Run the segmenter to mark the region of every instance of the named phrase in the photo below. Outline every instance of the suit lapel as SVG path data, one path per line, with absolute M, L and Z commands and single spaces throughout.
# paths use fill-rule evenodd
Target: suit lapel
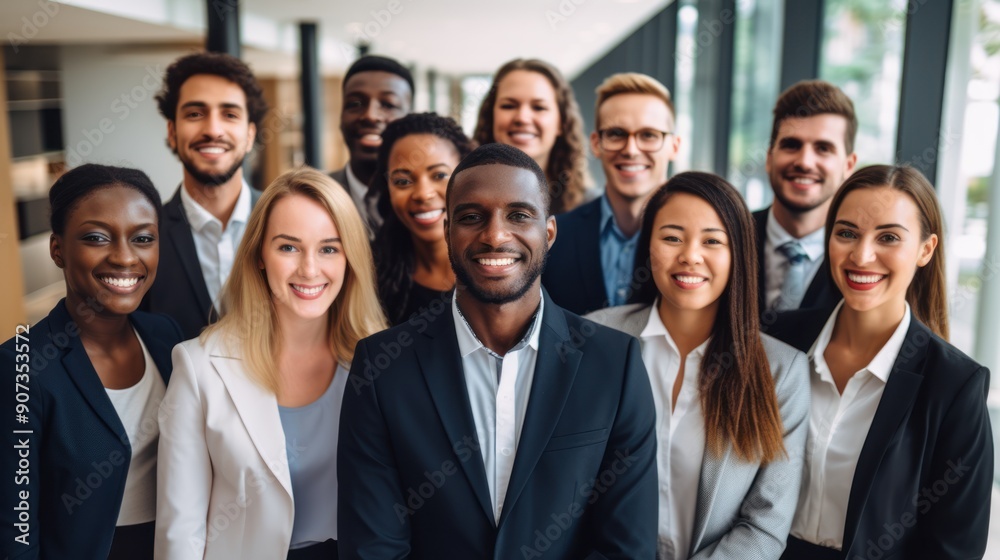
M 61 360 L 64 369 L 87 403 L 122 444 L 131 452 L 128 435 L 87 353 L 79 336 L 71 336 Z M 72 320 L 65 306 L 65 299 L 49 314 L 52 340 L 58 340 L 55 336 L 60 333 L 70 332 L 65 328 Z
M 874 480 L 889 443 L 900 428 L 912 408 L 923 379 L 922 366 L 926 352 L 926 342 L 931 336 L 929 331 L 913 316 L 899 355 L 896 359 L 860 454 L 851 487 L 845 523 L 843 550 L 850 550 Z M 917 344 L 917 339 L 924 340 L 924 344 Z
M 249 378 L 241 360 L 229 356 L 217 347 L 209 350 L 211 363 L 217 370 L 252 441 L 263 461 L 288 494 L 292 497 L 292 491 L 287 459 L 286 442 L 275 396 Z
M 217 317 L 207 289 L 200 265 L 190 225 L 183 210 L 180 194 L 181 185 L 176 194 L 164 208 L 164 214 L 167 219 L 166 230 L 176 251 L 185 274 L 194 289 L 199 310 L 210 311 L 213 322 Z
M 131 323 L 142 339 L 152 359 L 165 383 L 168 383 L 172 368 L 170 357 L 172 347 L 169 343 L 156 333 L 148 329 L 148 325 L 135 320 L 134 314 L 131 318 Z
M 719 489 L 723 486 L 723 478 L 730 464 L 732 453 L 732 446 L 726 446 L 724 455 L 720 458 L 714 457 L 707 449 L 702 465 L 700 476 L 696 509 L 696 514 L 690 549 L 690 554 L 699 549 L 700 545 L 705 533 Z
M 534 376 L 511 475 L 500 521 L 501 527 L 514 509 L 517 500 L 525 486 L 549 440 L 560 418 L 573 384 L 583 354 L 570 343 L 570 335 L 563 310 L 554 304 L 544 289 L 545 309 L 543 314 Z
M 766 259 L 765 255 L 766 227 L 770 207 L 753 214 L 755 224 L 758 259 L 758 292 L 759 312 L 762 316 L 766 310 Z
M 577 260 L 587 301 L 597 301 L 604 302 L 608 299 L 604 282 L 604 274 L 601 260 L 600 239 L 601 216 L 600 207 L 601 200 L 599 198 L 583 208 L 581 219 L 583 223 L 582 229 L 579 233 L 580 238 L 577 243 Z
M 450 308 L 428 327 L 425 334 L 429 339 L 426 344 L 418 347 L 416 353 L 420 368 L 450 442 L 460 442 L 471 436 L 478 443 L 478 436 L 469 398 L 452 314 Z M 473 457 L 464 461 L 458 461 L 470 483 L 486 517 L 495 523 L 491 498 L 481 453 L 475 453 Z

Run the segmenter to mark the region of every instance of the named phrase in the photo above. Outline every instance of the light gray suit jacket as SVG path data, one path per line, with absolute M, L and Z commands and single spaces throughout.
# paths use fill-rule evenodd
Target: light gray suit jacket
M 777 560 L 783 551 L 797 505 L 801 481 L 806 440 L 808 431 L 810 399 L 808 358 L 801 352 L 763 333 L 761 337 L 774 377 L 780 412 L 784 426 L 784 443 L 788 457 L 765 465 L 744 462 L 736 458 L 730 446 L 720 459 L 706 452 L 700 474 L 696 514 L 689 558 L 697 559 Z M 639 338 L 648 321 L 652 305 L 634 304 L 600 310 L 585 316 L 597 323 L 612 327 Z

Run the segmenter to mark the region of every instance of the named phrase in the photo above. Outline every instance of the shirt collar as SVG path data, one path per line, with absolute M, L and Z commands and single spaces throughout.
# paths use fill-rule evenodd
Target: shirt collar
M 650 311 L 649 318 L 646 325 L 641 333 L 639 338 L 645 341 L 663 337 L 672 351 L 678 356 L 681 355 L 679 351 L 658 313 L 660 298 L 657 298 Z M 704 355 L 708 344 L 711 338 L 709 338 L 689 353 L 701 359 Z
M 468 323 L 462 315 L 457 304 L 457 289 L 453 294 L 453 301 L 452 310 L 460 352 L 463 359 L 477 350 L 482 349 L 498 357 L 494 352 L 484 346 L 472 330 Z M 528 330 L 522 340 L 513 347 L 512 351 L 521 349 L 526 345 L 537 352 L 539 347 L 540 325 L 544 309 L 544 297 L 542 297 Z
M 797 241 L 801 246 L 809 258 L 811 262 L 815 262 L 819 259 L 823 259 L 824 254 L 825 228 L 822 228 L 801 238 L 796 238 L 786 231 L 778 222 L 774 215 L 773 204 L 768 212 L 768 217 L 766 229 L 767 239 L 769 239 L 775 248 L 779 247 L 788 242 Z
M 601 211 L 600 222 L 600 230 L 603 234 L 610 227 L 612 232 L 622 240 L 631 242 L 638 239 L 639 233 L 638 231 L 630 238 L 625 235 L 618 226 L 608 198 L 606 194 L 602 194 L 600 198 L 600 207 Z
M 362 182 L 354 175 L 349 162 L 345 167 L 346 175 L 349 189 L 353 192 L 358 193 L 362 195 L 367 192 L 368 186 Z
M 893 366 L 901 350 L 911 322 L 911 312 L 909 304 L 905 303 L 904 316 L 890 338 L 864 369 L 884 382 L 887 382 Z M 836 323 L 836 319 L 844 304 L 844 300 L 841 300 L 825 324 L 819 336 L 809 352 L 810 358 L 815 362 L 820 362 L 825 366 L 824 352 L 830 341 Z
M 189 222 L 195 231 L 200 232 L 210 223 L 216 223 L 222 230 L 222 225 L 220 221 L 192 197 L 182 183 L 179 188 L 182 205 Z M 240 192 L 229 223 L 237 223 L 244 224 L 248 222 L 251 209 L 251 196 L 249 184 L 243 179 Z

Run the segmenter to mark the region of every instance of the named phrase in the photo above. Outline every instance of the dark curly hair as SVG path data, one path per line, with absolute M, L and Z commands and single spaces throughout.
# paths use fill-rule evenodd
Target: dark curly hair
M 225 53 L 200 52 L 185 56 L 173 62 L 166 70 L 162 89 L 155 96 L 160 114 L 169 121 L 175 121 L 180 89 L 185 82 L 194 75 L 203 74 L 219 76 L 238 85 L 243 91 L 246 97 L 248 120 L 257 128 L 256 143 L 261 142 L 263 121 L 268 111 L 268 106 L 259 83 L 249 67 L 239 59 Z
M 402 315 L 407 306 L 413 284 L 414 256 L 412 236 L 396 215 L 390 204 L 388 177 L 389 156 L 396 142 L 407 136 L 419 134 L 430 134 L 449 142 L 455 147 L 460 159 L 464 158 L 472 151 L 473 146 L 460 127 L 453 119 L 432 113 L 414 113 L 392 122 L 384 130 L 370 189 L 377 198 L 379 214 L 385 219 L 373 242 L 378 288 L 384 311 L 391 324 L 397 324 L 407 319 Z
M 515 59 L 501 66 L 494 77 L 489 91 L 481 104 L 473 139 L 479 145 L 496 142 L 493 133 L 494 113 L 500 81 L 512 71 L 523 70 L 535 72 L 547 78 L 555 90 L 557 103 L 561 118 L 561 131 L 553 146 L 545 172 L 548 179 L 551 202 L 551 213 L 556 214 L 567 212 L 580 205 L 584 201 L 587 190 L 592 183 L 587 166 L 586 156 L 587 144 L 582 117 L 571 86 L 558 70 L 548 63 L 537 59 Z

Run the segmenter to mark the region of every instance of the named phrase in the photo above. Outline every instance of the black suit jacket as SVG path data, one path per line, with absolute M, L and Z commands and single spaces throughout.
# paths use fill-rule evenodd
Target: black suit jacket
M 655 457 L 655 410 L 637 339 L 587 321 L 556 306 L 545 294 L 535 374 L 501 518 L 495 521 L 450 305 L 440 305 L 398 326 L 359 342 L 344 397 L 338 448 L 339 510 L 339 547 L 341 559 L 602 558 L 652 559 L 655 555 L 658 493 Z
M 364 207 L 357 208 L 361 217 L 367 228 L 370 240 L 374 240 L 375 235 L 378 231 L 385 220 L 378 208 L 380 200 L 379 193 L 373 189 L 369 188 L 366 192 L 364 199 Z M 329 174 L 331 178 L 343 187 L 351 195 L 351 191 L 347 174 L 347 166 L 334 171 Z
M 4 482 L 0 485 L 4 506 L 0 511 L 0 557 L 26 559 L 107 558 L 112 543 L 131 457 L 129 438 L 79 338 L 79 330 L 62 301 L 41 321 L 29 329 L 26 340 L 10 339 L 0 346 L 0 364 L 5 379 L 0 394 L 4 400 L 6 449 L 0 455 Z M 184 340 L 178 325 L 168 317 L 136 312 L 129 317 L 166 383 L 172 370 L 170 353 L 174 345 Z M 28 545 L 14 540 L 21 532 L 14 528 L 22 511 L 27 513 Z M 26 404 L 26 423 L 16 423 L 15 402 Z M 17 400 L 17 384 L 26 389 L 27 401 Z M 27 364 L 28 378 L 18 377 L 17 367 Z M 29 362 L 17 358 L 27 344 Z M 32 430 L 32 434 L 15 434 L 13 430 Z M 25 504 L 20 512 L 13 508 L 19 503 Z M 25 466 L 23 477 L 15 473 Z
M 199 261 L 190 224 L 183 207 L 180 194 L 181 186 L 163 208 L 160 221 L 160 256 L 156 279 L 143 299 L 139 309 L 144 311 L 169 315 L 180 325 L 185 339 L 196 338 L 204 327 L 218 319 L 218 312 L 211 301 Z M 255 205 L 262 192 L 251 188 L 251 206 Z
M 609 306 L 604 280 L 600 248 L 600 236 L 601 200 L 598 198 L 568 213 L 557 215 L 557 235 L 556 240 L 549 252 L 547 263 L 541 281 L 556 304 L 570 311 L 582 315 Z
M 759 308 L 762 318 L 762 330 L 771 335 L 770 328 L 776 321 L 776 317 L 787 312 L 778 312 L 768 311 L 766 307 L 766 295 L 767 287 L 766 278 L 765 245 L 767 234 L 766 227 L 770 207 L 753 213 L 755 225 L 758 256 L 758 296 Z M 833 282 L 828 262 L 824 260 L 806 291 L 799 309 L 821 309 L 828 315 L 841 299 L 841 294 Z
M 919 559 L 928 560 L 982 558 L 987 544 L 994 460 L 992 436 L 986 401 L 989 388 L 989 371 L 940 338 L 913 317 L 860 454 L 849 497 L 842 558 Z M 829 316 L 824 311 L 794 311 L 778 319 L 776 336 L 801 350 L 808 352 Z M 784 559 L 794 558 L 786 553 Z

